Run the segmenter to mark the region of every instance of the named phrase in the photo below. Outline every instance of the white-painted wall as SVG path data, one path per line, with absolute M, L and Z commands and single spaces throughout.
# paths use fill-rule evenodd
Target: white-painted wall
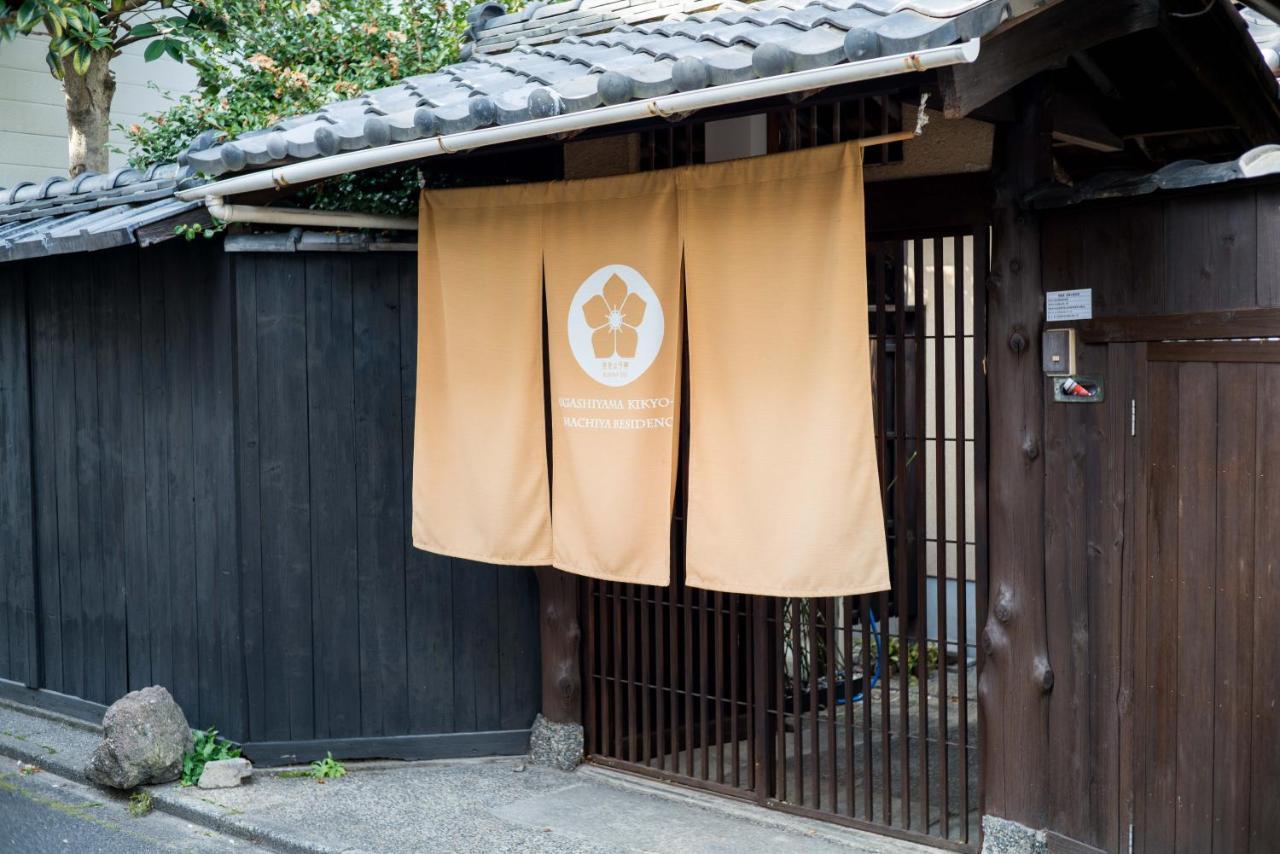
M 47 42 L 43 37 L 31 36 L 0 44 L 0 187 L 10 186 L 20 180 L 40 180 L 50 175 L 67 172 L 68 164 L 64 99 L 60 82 L 50 75 L 44 60 Z M 117 85 L 112 114 L 112 123 L 127 125 L 140 120 L 143 113 L 161 111 L 168 105 L 165 92 L 177 95 L 190 91 L 195 85 L 195 73 L 190 67 L 165 58 L 147 64 L 143 59 L 144 43 L 129 45 L 112 63 Z M 118 131 L 112 131 L 111 140 L 118 149 L 125 149 L 125 140 Z M 112 153 L 111 167 L 126 165 L 124 154 Z M 162 93 L 148 86 L 152 80 L 164 89 Z

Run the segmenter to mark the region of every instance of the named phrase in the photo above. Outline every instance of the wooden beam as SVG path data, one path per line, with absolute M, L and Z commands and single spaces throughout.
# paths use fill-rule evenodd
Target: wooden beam
M 1068 89 L 1056 93 L 1051 103 L 1052 125 L 1052 138 L 1056 144 L 1077 146 L 1100 152 L 1114 153 L 1124 150 L 1124 141 L 1114 133 L 1087 96 L 1082 93 Z
M 1153 343 L 1148 348 L 1148 360 L 1154 361 L 1266 363 L 1280 363 L 1280 343 L 1269 341 L 1231 341 L 1225 342 L 1203 341 Z
M 1027 190 L 1045 179 L 1050 169 L 1050 137 L 1044 86 L 1033 82 L 1019 93 L 1019 122 L 1002 127 L 998 135 L 991 271 L 988 286 L 988 348 L 989 473 L 988 496 L 989 566 L 987 618 L 982 630 L 983 669 L 978 691 L 982 726 L 980 771 L 984 796 L 983 811 L 1037 828 L 1045 827 L 1049 813 L 1049 697 L 1054 681 L 1047 650 L 1045 559 L 1044 381 L 1036 353 L 1041 325 L 1042 286 L 1039 223 L 1034 213 L 1021 209 L 1018 201 Z
M 1212 98 L 1226 109 L 1253 146 L 1275 142 L 1280 136 L 1280 99 L 1277 95 L 1277 79 L 1267 66 L 1248 31 L 1247 26 L 1230 0 L 1194 0 L 1165 0 L 1159 22 L 1159 29 L 1172 49 Z
M 1046 844 L 1048 854 L 1105 854 L 1104 851 L 1082 842 L 1049 830 L 1046 834 Z
M 917 237 L 923 231 L 960 229 L 989 221 L 991 201 L 991 175 L 983 172 L 882 181 L 869 181 L 864 186 L 866 197 L 866 221 L 868 234 L 877 239 L 890 239 L 896 236 L 910 234 Z
M 1280 336 L 1280 308 L 1251 308 L 1221 311 L 1148 316 L 1104 317 L 1067 325 L 1074 326 L 1080 341 L 1087 344 L 1103 344 L 1133 342 L 1151 342 L 1172 339 L 1257 338 Z
M 392 736 L 339 738 L 289 741 L 250 741 L 242 745 L 243 752 L 256 766 L 269 767 L 301 764 L 323 758 L 329 753 L 340 759 L 379 759 L 430 760 L 501 756 L 517 756 L 528 751 L 530 729 Z
M 140 247 L 147 247 L 167 240 L 176 236 L 175 227 L 179 225 L 187 225 L 198 224 L 205 226 L 212 225 L 212 219 L 207 208 L 202 205 L 177 215 L 137 228 L 135 232 L 135 239 Z
M 34 707 L 84 721 L 98 727 L 108 707 L 91 701 L 49 690 L 30 687 L 16 681 L 0 678 L 0 700 Z
M 549 567 L 540 567 L 536 570 L 540 597 L 540 631 L 542 674 L 542 714 L 549 722 L 560 724 L 582 724 L 582 708 L 580 650 L 581 631 L 579 617 L 578 578 L 574 575 Z
M 1132 33 L 1157 26 L 1159 18 L 1156 0 L 1052 0 L 1037 9 L 1008 21 L 984 39 L 979 59 L 974 63 L 949 67 L 938 72 L 939 85 L 942 92 L 944 115 L 950 119 L 966 116 L 1039 73 L 1065 65 L 1072 54 Z

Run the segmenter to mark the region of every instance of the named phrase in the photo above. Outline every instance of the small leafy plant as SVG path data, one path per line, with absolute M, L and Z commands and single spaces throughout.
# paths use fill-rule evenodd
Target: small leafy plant
M 190 241 L 202 236 L 207 239 L 211 238 L 226 229 L 227 223 L 220 220 L 214 220 L 212 224 L 192 223 L 181 223 L 174 226 L 174 234 Z
M 218 737 L 216 729 L 211 728 L 196 733 L 193 749 L 184 754 L 181 785 L 188 787 L 197 784 L 207 762 L 241 757 L 241 749 L 225 739 Z
M 915 642 L 908 642 L 907 647 L 906 666 L 911 678 L 917 678 L 920 659 L 920 646 Z M 898 672 L 903 663 L 899 641 L 897 637 L 890 637 L 887 659 L 892 672 Z M 925 672 L 929 673 L 936 670 L 939 662 L 939 652 L 936 642 L 927 642 L 926 647 Z
M 312 762 L 310 768 L 310 774 L 319 784 L 328 779 L 336 779 L 345 776 L 347 772 L 343 764 L 334 759 L 330 751 L 324 759 Z
M 150 813 L 153 809 L 153 798 L 149 791 L 142 790 L 137 790 L 129 797 L 128 810 L 129 814 L 137 819 Z

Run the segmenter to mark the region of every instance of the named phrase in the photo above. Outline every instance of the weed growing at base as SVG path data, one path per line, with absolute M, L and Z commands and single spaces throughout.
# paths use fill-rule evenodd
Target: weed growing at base
M 193 749 L 184 754 L 182 773 L 180 782 L 183 787 L 195 786 L 198 782 L 207 762 L 241 757 L 241 749 L 225 739 L 218 737 L 216 730 L 212 728 L 196 732 Z
M 130 815 L 136 818 L 143 817 L 151 812 L 153 808 L 153 798 L 149 791 L 142 790 L 137 790 L 129 797 L 128 811 Z

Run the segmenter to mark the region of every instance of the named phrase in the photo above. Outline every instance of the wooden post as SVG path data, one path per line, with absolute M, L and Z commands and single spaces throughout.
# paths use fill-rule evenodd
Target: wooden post
M 1040 829 L 1047 819 L 1048 701 L 1054 677 L 1048 660 L 1045 621 L 1043 407 L 1043 384 L 1037 352 L 1041 321 L 1040 227 L 1034 215 L 1019 206 L 1020 196 L 1050 173 L 1049 129 L 1043 89 L 1033 83 L 1019 91 L 1017 121 L 1000 129 L 997 139 L 997 176 L 988 324 L 990 599 L 982 639 L 986 656 L 979 691 L 984 811 Z
M 542 715 L 551 723 L 580 725 L 582 721 L 580 646 L 581 632 L 577 577 L 548 566 L 536 569 L 539 588 L 539 602 L 542 673 Z

